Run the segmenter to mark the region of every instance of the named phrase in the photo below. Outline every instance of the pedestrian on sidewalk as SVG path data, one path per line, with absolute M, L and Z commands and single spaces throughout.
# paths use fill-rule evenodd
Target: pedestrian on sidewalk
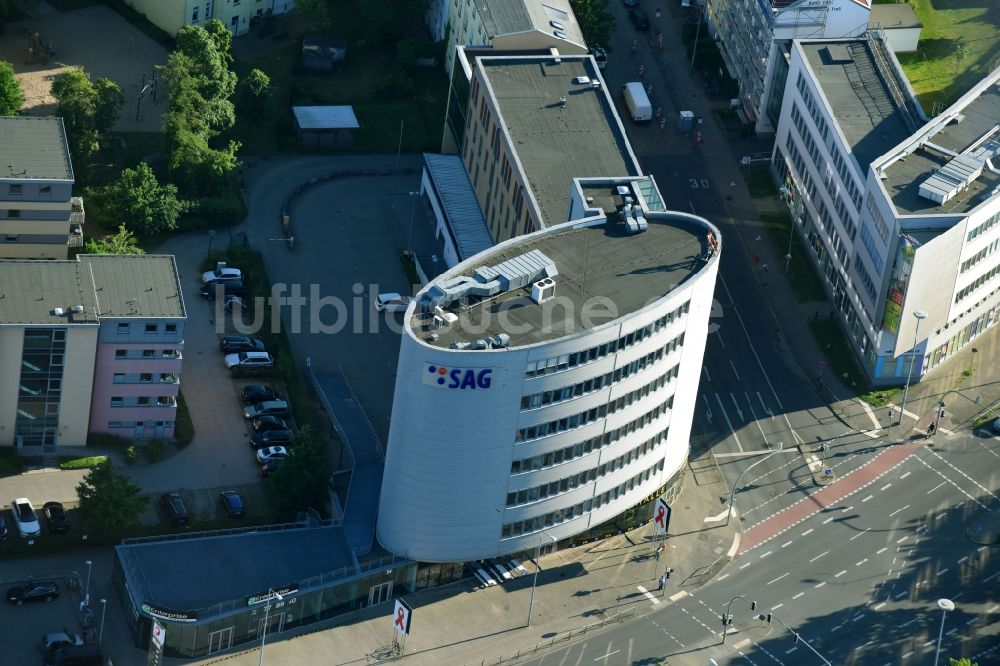
M 662 591 L 664 588 L 666 580 L 666 576 L 665 574 L 660 577 L 658 582 L 659 584 L 658 591 Z

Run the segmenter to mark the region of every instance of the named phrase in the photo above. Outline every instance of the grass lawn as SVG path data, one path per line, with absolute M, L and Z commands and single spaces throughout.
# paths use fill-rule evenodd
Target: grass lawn
M 760 167 L 743 168 L 742 171 L 745 182 L 752 198 L 764 198 L 778 195 L 778 191 L 775 186 L 768 166 L 758 166 Z
M 789 266 L 788 275 L 793 289 L 799 302 L 820 301 L 826 300 L 826 294 L 807 256 L 807 249 L 797 234 L 793 236 L 791 252 L 792 257 Z M 781 257 L 788 251 L 789 238 L 791 234 L 791 219 L 788 213 L 776 214 L 762 213 L 761 221 L 772 244 Z M 783 269 L 783 266 L 775 268 Z
M 948 106 L 1000 63 L 1000 2 L 993 0 L 909 0 L 923 27 L 917 53 L 897 55 L 926 113 L 930 114 L 936 101 Z
M 825 357 L 828 366 L 823 370 L 824 377 L 832 373 L 846 387 L 859 393 L 866 390 L 869 385 L 863 373 L 859 367 L 851 350 L 837 321 L 832 319 L 809 320 L 809 325 L 815 339 Z

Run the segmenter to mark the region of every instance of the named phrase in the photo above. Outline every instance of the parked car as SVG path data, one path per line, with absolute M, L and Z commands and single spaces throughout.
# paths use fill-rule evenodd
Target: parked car
M 227 490 L 220 492 L 220 500 L 227 515 L 231 518 L 236 518 L 243 517 L 245 509 L 243 500 L 237 491 Z
M 227 354 L 248 351 L 255 351 L 262 352 L 266 351 L 263 341 L 247 336 L 224 336 L 219 341 L 219 349 Z
M 45 514 L 48 526 L 49 533 L 64 533 L 68 531 L 70 527 L 69 519 L 65 512 L 63 505 L 58 502 L 50 501 L 43 504 L 43 513 Z
M 46 634 L 42 639 L 39 650 L 47 654 L 68 646 L 79 646 L 84 644 L 82 636 L 78 634 L 72 634 L 67 631 Z
M 237 268 L 227 266 L 203 273 L 201 280 L 203 285 L 207 285 L 221 282 L 242 281 L 243 277 L 242 271 Z
M 252 384 L 244 387 L 241 392 L 241 397 L 245 405 L 279 399 L 280 397 L 276 390 L 272 387 L 266 385 Z
M 386 311 L 390 312 L 405 311 L 412 299 L 411 297 L 401 295 L 393 292 L 394 293 L 386 293 L 378 294 L 375 303 L 376 310 L 380 312 Z
M 648 15 L 641 9 L 637 7 L 628 9 L 628 17 L 634 28 L 639 31 L 645 31 L 649 29 L 650 25 Z
M 101 666 L 104 662 L 104 656 L 99 645 L 81 645 L 79 646 L 67 646 L 46 655 L 43 662 L 46 666 Z
M 260 472 L 262 476 L 267 477 L 269 473 L 279 469 L 283 462 L 284 458 L 277 458 L 260 465 Z
M 201 285 L 200 292 L 202 296 L 212 300 L 216 298 L 220 293 L 225 296 L 244 296 L 246 292 L 245 286 L 242 280 L 235 279 Z
M 284 446 L 288 448 L 292 434 L 292 430 L 273 430 L 255 433 L 250 437 L 250 446 L 256 449 L 264 448 L 272 446 Z
M 22 537 L 27 538 L 41 535 L 41 529 L 37 515 L 29 499 L 21 497 L 14 500 L 11 504 L 12 513 L 19 532 Z
M 289 408 L 287 402 L 280 400 L 271 400 L 246 406 L 243 411 L 244 418 L 250 419 L 262 415 L 272 415 L 281 417 L 285 417 L 289 416 Z
M 242 368 L 268 368 L 273 367 L 273 358 L 268 352 L 258 351 L 238 352 L 240 353 L 226 355 L 224 361 L 227 368 L 241 367 Z
M 189 522 L 189 514 L 183 499 L 179 493 L 175 492 L 169 492 L 161 495 L 160 502 L 161 508 L 168 522 L 177 525 L 187 525 Z
M 260 433 L 277 430 L 289 430 L 288 426 L 282 418 L 271 415 L 262 415 L 251 420 L 251 424 L 254 431 Z
M 23 605 L 24 603 L 41 601 L 50 602 L 60 596 L 60 589 L 58 584 L 53 581 L 45 580 L 37 580 L 26 583 L 22 585 L 9 588 L 7 592 L 7 601 L 12 604 L 19 606 Z
M 639 0 L 623 0 L 624 2 L 624 6 L 628 8 L 630 8 L 638 6 L 639 2 Z
M 599 46 L 593 46 L 590 50 L 590 52 L 600 70 L 605 70 L 608 60 L 607 53 L 605 49 Z
M 256 458 L 259 464 L 267 463 L 276 459 L 285 458 L 290 454 L 287 448 L 283 446 L 272 446 L 259 449 L 256 453 Z
M 2 514 L 0 514 L 0 542 L 7 539 L 9 535 L 9 530 L 8 532 L 7 526 Z
M 991 425 L 992 429 L 995 433 L 1000 434 L 1000 418 L 998 418 L 993 421 Z

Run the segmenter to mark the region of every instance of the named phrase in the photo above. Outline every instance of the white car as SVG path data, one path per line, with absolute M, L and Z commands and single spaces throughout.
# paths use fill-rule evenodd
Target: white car
M 257 462 L 263 464 L 280 458 L 284 458 L 288 456 L 288 449 L 283 446 L 273 446 L 259 449 L 256 453 Z
M 37 536 L 41 535 L 41 527 L 36 513 L 29 499 L 27 498 L 18 498 L 11 503 L 11 507 L 14 518 L 21 536 L 25 538 Z
M 403 296 L 398 293 L 382 293 L 377 296 L 375 303 L 376 310 L 380 312 L 386 311 L 390 312 L 405 311 L 412 299 L 411 297 Z
M 227 368 L 241 367 L 242 368 L 269 368 L 273 366 L 273 357 L 267 352 L 262 352 L 253 351 L 249 352 L 242 352 L 226 355 L 224 361 Z
M 221 269 L 217 269 L 203 273 L 201 280 L 202 284 L 212 284 L 218 282 L 237 280 L 242 280 L 243 276 L 242 272 L 239 268 L 226 267 Z

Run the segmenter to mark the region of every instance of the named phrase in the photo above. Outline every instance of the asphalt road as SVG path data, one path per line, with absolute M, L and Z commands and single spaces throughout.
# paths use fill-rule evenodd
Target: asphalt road
M 609 666 L 631 664 L 823 664 L 806 646 L 806 642 L 833 664 L 923 664 L 932 659 L 942 615 L 934 602 L 942 596 L 954 600 L 957 609 L 947 615 L 941 654 L 968 657 L 982 665 L 1000 660 L 1000 563 L 992 559 L 990 550 L 967 539 L 967 531 L 995 516 L 1000 505 L 1000 440 L 966 436 L 941 437 L 889 469 L 871 483 L 738 557 L 719 578 L 689 594 L 681 580 L 666 590 L 665 603 L 654 604 L 637 590 L 635 597 L 651 613 L 621 627 L 530 661 L 534 664 L 598 663 Z M 733 624 L 725 644 L 721 643 L 721 616 L 734 596 L 743 595 L 732 604 Z M 767 612 L 774 614 L 770 626 L 756 617 Z M 754 612 L 749 609 L 750 600 L 758 602 Z M 796 645 L 792 631 L 803 639 Z

